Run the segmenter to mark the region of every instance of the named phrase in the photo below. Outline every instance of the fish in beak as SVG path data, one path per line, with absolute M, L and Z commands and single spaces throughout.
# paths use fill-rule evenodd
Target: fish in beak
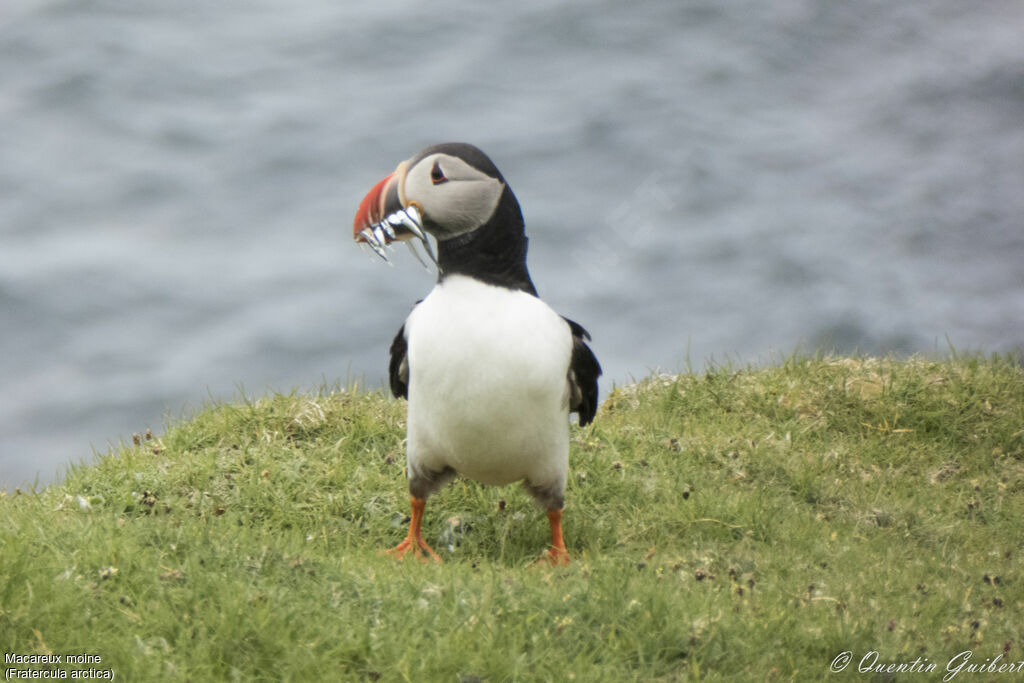
M 404 241 L 420 263 L 427 266 L 409 240 L 413 238 L 419 239 L 431 260 L 437 265 L 436 254 L 423 228 L 423 218 L 420 206 L 415 202 L 404 202 L 402 190 L 408 163 L 402 162 L 395 171 L 378 182 L 361 201 L 355 216 L 353 227 L 354 241 L 360 244 L 368 244 L 384 261 L 389 262 L 388 249 L 393 242 Z

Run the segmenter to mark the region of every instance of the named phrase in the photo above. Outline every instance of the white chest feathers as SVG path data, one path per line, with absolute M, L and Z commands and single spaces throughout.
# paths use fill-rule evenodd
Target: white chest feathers
M 438 471 L 451 467 L 466 476 L 488 484 L 502 485 L 525 478 L 537 486 L 563 486 L 568 466 L 568 374 L 572 345 L 570 328 L 563 319 L 539 299 L 524 292 L 488 285 L 464 276 L 448 276 L 413 310 L 405 324 L 409 369 L 408 414 L 408 457 L 410 468 Z

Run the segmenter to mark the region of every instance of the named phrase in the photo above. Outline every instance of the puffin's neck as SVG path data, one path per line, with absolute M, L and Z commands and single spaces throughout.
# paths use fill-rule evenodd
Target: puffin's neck
M 488 284 L 524 291 L 536 297 L 537 293 L 527 269 L 526 259 L 528 243 L 520 210 L 514 196 L 507 188 L 491 220 L 480 228 L 448 239 L 438 241 L 439 283 L 447 276 L 458 274 L 469 276 Z

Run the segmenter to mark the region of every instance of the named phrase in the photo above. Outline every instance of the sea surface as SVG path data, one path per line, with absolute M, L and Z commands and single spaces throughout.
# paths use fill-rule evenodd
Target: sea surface
M 375 389 L 384 383 L 388 345 L 412 304 L 429 290 L 435 277 L 401 250 L 392 268 L 351 244 L 351 221 L 358 202 L 376 181 L 421 148 L 440 141 L 472 141 L 492 156 L 521 201 L 531 239 L 530 267 L 541 294 L 560 312 L 587 326 L 605 370 L 603 389 L 660 371 L 700 370 L 709 363 L 767 363 L 800 349 L 906 355 L 962 351 L 1017 352 L 1024 340 L 1024 4 L 1017 0 L 898 2 L 741 1 L 555 2 L 527 0 L 514 6 L 387 0 L 375 3 L 163 0 L 4 0 L 0 7 L 0 488 L 58 481 L 68 462 L 85 462 L 149 427 L 156 433 L 210 401 L 352 383 Z

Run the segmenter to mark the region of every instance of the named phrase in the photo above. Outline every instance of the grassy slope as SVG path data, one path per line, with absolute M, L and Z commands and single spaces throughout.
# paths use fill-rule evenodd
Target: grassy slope
M 121 680 L 291 679 L 442 680 L 616 680 L 825 677 L 835 654 L 878 650 L 882 662 L 909 662 L 920 656 L 940 665 L 962 650 L 973 650 L 978 662 L 1008 650 L 1008 660 L 1024 660 L 1024 589 L 1020 544 L 1024 504 L 1024 372 L 1009 360 L 969 358 L 941 362 L 795 358 L 776 367 L 658 377 L 613 391 L 592 427 L 574 428 L 565 536 L 575 562 L 566 570 L 527 568 L 548 541 L 546 518 L 519 487 L 487 488 L 461 479 L 428 502 L 425 535 L 445 557 L 445 564 L 398 563 L 378 553 L 403 537 L 407 500 L 402 473 L 403 404 L 374 393 L 275 396 L 207 409 L 158 438 L 105 456 L 93 466 L 75 468 L 60 487 L 0 498 L 0 650 L 21 654 L 82 652 L 101 655 Z

